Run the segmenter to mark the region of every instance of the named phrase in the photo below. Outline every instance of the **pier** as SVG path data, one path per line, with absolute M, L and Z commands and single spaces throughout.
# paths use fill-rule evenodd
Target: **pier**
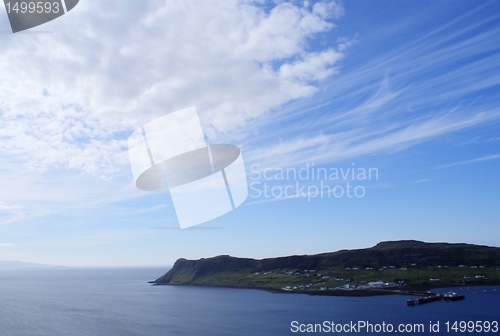
M 443 300 L 454 301 L 466 299 L 464 295 L 451 292 L 445 294 L 425 292 L 410 292 L 409 295 L 418 295 L 423 297 L 415 299 L 407 299 L 407 306 L 413 306 L 427 303 L 437 301 Z

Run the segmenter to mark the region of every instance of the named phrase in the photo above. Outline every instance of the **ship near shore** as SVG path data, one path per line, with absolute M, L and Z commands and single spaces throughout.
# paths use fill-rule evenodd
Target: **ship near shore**
M 441 297 L 445 300 L 450 301 L 456 301 L 465 299 L 465 295 L 461 294 L 458 294 L 454 292 L 450 292 L 445 294 Z
M 449 301 L 456 301 L 465 299 L 465 295 L 461 294 L 458 294 L 454 292 L 450 292 L 443 294 L 426 292 L 424 293 L 419 293 L 418 295 L 424 296 L 423 297 L 415 299 L 409 299 L 407 300 L 407 304 L 408 306 L 412 306 L 419 305 L 436 301 L 444 300 Z
M 410 240 L 382 242 L 368 249 L 344 250 L 329 253 L 261 259 L 238 258 L 227 255 L 204 259 L 194 260 L 179 259 L 167 273 L 151 282 L 155 285 L 182 285 L 264 289 L 275 292 L 292 293 L 301 293 L 313 295 L 357 296 L 395 294 L 407 294 L 411 292 L 424 292 L 430 288 L 453 287 L 465 285 L 500 285 L 500 248 L 468 244 L 430 243 Z M 461 300 L 450 295 L 446 300 Z

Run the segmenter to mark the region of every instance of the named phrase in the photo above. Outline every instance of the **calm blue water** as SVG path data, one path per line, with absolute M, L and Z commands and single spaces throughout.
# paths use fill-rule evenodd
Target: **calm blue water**
M 435 302 L 420 306 L 406 307 L 406 296 L 356 297 L 327 297 L 287 294 L 274 294 L 257 290 L 168 286 L 152 286 L 146 283 L 164 274 L 165 269 L 55 269 L 47 270 L 0 271 L 0 335 L 211 335 L 295 335 L 291 331 L 291 321 L 305 324 L 332 321 L 344 324 L 353 321 L 363 320 L 375 324 L 385 322 L 396 326 L 400 323 L 424 323 L 427 336 L 429 322 L 440 322 L 440 332 L 446 334 L 444 322 L 462 320 L 469 321 L 500 320 L 500 287 L 460 288 L 459 292 L 466 294 L 466 300 L 454 302 Z

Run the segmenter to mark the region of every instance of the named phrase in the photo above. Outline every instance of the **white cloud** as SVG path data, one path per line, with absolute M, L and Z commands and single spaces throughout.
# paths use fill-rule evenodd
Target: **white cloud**
M 335 26 L 331 22 L 325 21 L 329 16 L 324 16 L 322 11 L 316 11 L 316 5 L 312 12 L 304 8 L 299 7 L 287 2 L 278 5 L 272 10 L 268 16 L 264 17 L 262 13 L 257 14 L 263 18 L 256 23 L 252 28 L 245 33 L 249 36 L 244 40 L 240 40 L 243 44 L 236 47 L 234 54 L 237 56 L 242 56 L 251 60 L 255 60 L 263 62 L 284 59 L 303 53 L 306 40 L 312 34 L 326 31 L 331 29 Z M 331 16 L 336 16 L 335 9 L 332 8 L 328 11 L 332 14 Z M 328 10 L 325 6 L 325 15 Z
M 280 77 L 284 80 L 300 80 L 306 83 L 309 81 L 319 80 L 327 78 L 336 72 L 336 69 L 332 66 L 335 64 L 341 59 L 343 55 L 335 50 L 330 50 L 315 54 L 312 53 L 300 61 L 292 64 L 285 64 L 280 67 Z
M 398 44 L 387 43 L 390 47 L 385 50 L 383 41 L 376 40 L 370 44 L 365 38 L 363 44 L 368 45 L 367 49 L 378 48 L 373 56 L 369 55 L 349 69 L 344 68 L 337 76 L 332 76 L 311 99 L 297 100 L 246 129 L 248 141 L 242 141 L 245 145 L 245 161 L 272 167 L 294 165 L 301 165 L 306 162 L 329 163 L 377 154 L 391 154 L 431 140 L 441 138 L 454 132 L 481 127 L 494 126 L 500 119 L 500 110 L 497 103 L 499 96 L 497 87 L 500 83 L 498 66 L 499 52 L 491 42 L 500 30 L 489 25 L 494 18 L 485 16 L 481 21 L 473 20 L 472 25 L 468 14 L 448 24 L 444 24 L 421 38 Z M 406 30 L 413 24 L 405 22 L 405 27 L 391 27 L 391 31 Z M 302 64 L 296 68 L 295 78 L 299 77 Z M 285 64 L 282 69 L 292 69 L 294 64 Z M 335 71 L 334 65 L 327 71 Z M 342 46 L 333 52 L 338 53 Z
M 361 123 L 347 131 L 342 129 L 344 123 L 350 123 L 359 119 L 349 114 L 344 115 L 338 123 L 340 127 L 337 132 L 326 132 L 320 135 L 302 135 L 248 151 L 246 157 L 248 162 L 257 162 L 273 167 L 282 167 L 288 165 L 299 165 L 308 162 L 320 163 L 341 161 L 368 155 L 397 152 L 440 136 L 456 131 L 498 120 L 500 116 L 500 110 L 493 110 L 486 113 L 477 113 L 470 115 L 465 113 L 451 112 L 444 111 L 436 116 L 423 120 L 393 121 L 382 126 L 374 122 Z M 357 109 L 358 113 L 365 113 L 364 109 Z M 496 159 L 495 155 L 486 159 Z M 329 129 L 325 125 L 325 130 Z
M 233 130 L 254 118 L 293 99 L 309 96 L 316 91 L 309 81 L 323 79 L 334 73 L 336 64 L 342 55 L 331 46 L 325 51 L 308 52 L 308 42 L 316 33 L 329 31 L 335 26 L 328 19 L 341 16 L 341 7 L 332 1 L 317 4 L 310 9 L 284 1 L 268 12 L 260 5 L 247 1 L 177 1 L 119 2 L 90 0 L 81 3 L 70 13 L 43 26 L 54 34 L 31 34 L 3 35 L 0 57 L 0 140 L 0 152 L 4 158 L 16 158 L 29 169 L 46 170 L 55 165 L 91 173 L 113 173 L 127 165 L 125 138 L 130 131 L 152 118 L 195 104 L 210 136 Z M 285 63 L 279 69 L 273 70 L 276 61 Z
M 336 28 L 332 21 L 342 15 L 342 6 L 332 1 L 324 1 L 308 7 L 292 2 L 281 2 L 271 9 L 257 1 L 122 1 L 82 0 L 77 7 L 65 16 L 25 33 L 0 35 L 0 164 L 3 179 L 0 200 L 21 204 L 23 209 L 0 203 L 0 210 L 10 211 L 11 217 L 2 220 L 3 224 L 65 211 L 72 208 L 92 207 L 140 195 L 133 187 L 127 152 L 127 137 L 139 126 L 159 116 L 190 106 L 196 106 L 206 133 L 213 141 L 244 126 L 250 121 L 292 100 L 310 96 L 317 90 L 315 83 L 335 73 L 342 55 L 341 44 L 325 46 L 324 50 L 309 50 L 308 42 L 320 34 Z M 0 26 L 5 27 L 7 18 L 1 17 Z
M 2 202 L 0 202 L 0 210 L 6 211 L 5 210 L 9 211 L 10 210 L 21 209 L 22 207 L 23 206 L 9 204 Z

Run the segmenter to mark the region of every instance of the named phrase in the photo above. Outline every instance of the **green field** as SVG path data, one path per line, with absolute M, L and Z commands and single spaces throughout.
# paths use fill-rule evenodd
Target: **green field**
M 500 248 L 463 244 L 427 243 L 412 241 L 381 242 L 374 247 L 357 250 L 347 250 L 311 256 L 293 256 L 259 260 L 221 256 L 206 259 L 194 260 L 179 259 L 171 270 L 154 282 L 158 284 L 223 286 L 256 288 L 279 289 L 289 286 L 297 289 L 314 291 L 350 285 L 351 289 L 356 288 L 366 289 L 369 282 L 384 281 L 385 287 L 406 286 L 421 286 L 430 287 L 453 286 L 465 284 L 472 285 L 495 285 L 500 283 Z
M 394 269 L 376 270 L 354 270 L 334 269 L 320 271 L 321 277 L 315 273 L 306 273 L 287 275 L 286 272 L 296 272 L 300 270 L 274 270 L 270 273 L 260 272 L 256 274 L 251 270 L 231 271 L 221 272 L 204 276 L 194 279 L 187 277 L 185 272 L 181 272 L 172 279 L 169 284 L 185 284 L 219 286 L 269 288 L 279 289 L 288 286 L 302 286 L 311 285 L 305 290 L 317 290 L 321 287 L 339 287 L 348 284 L 364 284 L 375 281 L 392 282 L 396 285 L 432 285 L 441 286 L 466 284 L 475 285 L 500 284 L 500 272 L 493 267 L 478 269 L 451 267 L 444 268 L 422 267 L 408 267 L 407 270 Z M 476 275 L 484 275 L 484 278 L 475 278 Z M 322 277 L 330 276 L 326 279 Z M 193 272 L 189 272 L 191 276 Z

